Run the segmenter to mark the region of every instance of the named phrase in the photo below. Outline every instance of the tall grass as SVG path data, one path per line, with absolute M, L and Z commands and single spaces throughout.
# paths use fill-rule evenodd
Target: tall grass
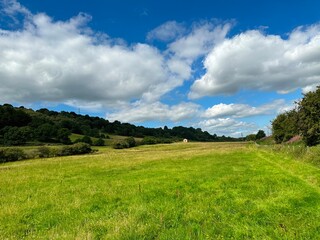
M 262 145 L 257 145 L 258 147 L 262 149 L 271 151 L 276 153 L 285 155 L 297 160 L 311 163 L 315 166 L 320 167 L 320 145 L 311 147 L 305 146 L 305 145 L 301 143 L 299 144 L 282 144 Z

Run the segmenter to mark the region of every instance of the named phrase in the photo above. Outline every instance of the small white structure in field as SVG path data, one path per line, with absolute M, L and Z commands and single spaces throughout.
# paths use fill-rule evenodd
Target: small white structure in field
M 183 139 L 183 142 L 186 143 L 188 142 L 188 139 Z

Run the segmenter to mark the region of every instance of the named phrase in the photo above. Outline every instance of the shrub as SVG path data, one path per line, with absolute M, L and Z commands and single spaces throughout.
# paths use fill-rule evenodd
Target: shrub
M 82 136 L 84 137 L 75 140 L 75 143 L 86 143 L 90 145 L 92 145 L 93 144 L 91 138 L 88 136 Z
M 123 145 L 120 141 L 116 141 L 118 142 L 114 142 L 112 146 L 114 149 L 123 149 L 124 148 Z
M 136 142 L 134 138 L 133 137 L 129 137 L 124 140 L 128 145 L 129 148 L 136 146 Z
M 129 143 L 127 141 L 123 140 L 122 141 L 118 141 L 113 143 L 113 148 L 116 149 L 120 149 L 129 148 Z
M 38 148 L 39 157 L 42 158 L 47 158 L 51 156 L 52 156 L 52 154 L 50 150 L 51 149 L 45 146 L 42 146 Z
M 142 144 L 148 145 L 157 144 L 158 142 L 156 138 L 154 137 L 144 137 L 141 143 Z
M 65 146 L 61 148 L 61 149 L 57 151 L 57 155 L 60 156 L 65 156 L 74 155 L 90 153 L 92 152 L 91 146 L 89 144 L 85 143 L 76 143 L 76 144 L 69 146 Z
M 125 139 L 120 141 L 117 141 L 113 143 L 113 147 L 114 149 L 118 149 L 131 148 L 137 146 L 137 143 L 133 137 L 129 137 Z
M 97 139 L 96 141 L 94 141 L 93 145 L 96 146 L 105 146 L 105 141 L 101 138 Z
M 92 149 L 90 145 L 85 143 L 79 143 L 75 144 L 71 146 L 74 150 L 74 153 L 77 154 L 82 154 L 91 153 L 92 151 Z
M 3 148 L 5 149 L 0 149 L 0 161 L 1 163 L 10 162 L 26 159 L 26 156 L 22 149 L 16 148 Z
M 100 138 L 106 139 L 110 139 L 110 136 L 104 134 L 100 134 Z

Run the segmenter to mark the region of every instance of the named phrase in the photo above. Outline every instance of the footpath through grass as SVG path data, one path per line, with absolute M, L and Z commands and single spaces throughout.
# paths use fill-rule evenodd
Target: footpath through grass
M 320 239 L 320 171 L 316 167 L 258 149 L 252 146 L 236 143 L 189 143 L 178 144 L 147 146 L 123 150 L 106 149 L 94 155 L 63 157 L 59 158 L 31 160 L 0 165 L 0 239 L 231 239 Z

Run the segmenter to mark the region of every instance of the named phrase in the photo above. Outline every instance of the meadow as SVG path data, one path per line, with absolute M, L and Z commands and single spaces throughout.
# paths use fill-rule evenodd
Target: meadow
M 298 161 L 287 155 L 258 148 L 254 144 L 240 143 L 177 143 L 164 145 L 141 146 L 129 149 L 117 150 L 101 146 L 96 153 L 87 155 L 38 159 L 0 164 L 0 239 L 320 239 L 320 173 L 319 168 L 307 162 Z

